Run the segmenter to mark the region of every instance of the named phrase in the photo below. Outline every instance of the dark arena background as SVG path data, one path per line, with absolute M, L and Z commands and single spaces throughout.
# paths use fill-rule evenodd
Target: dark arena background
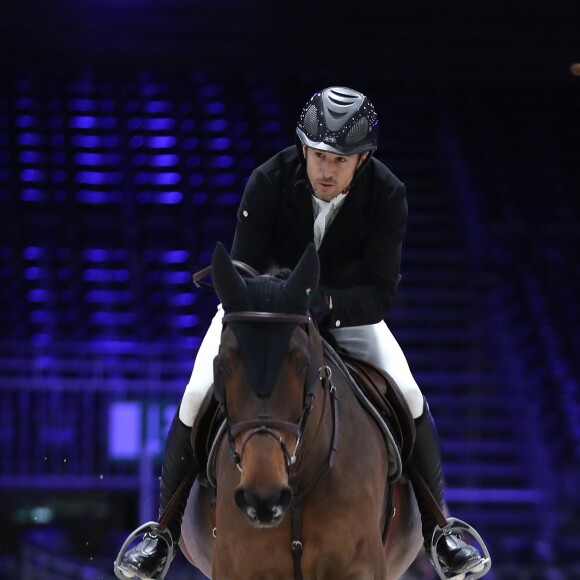
M 251 169 L 293 141 L 295 122 L 306 99 L 329 84 L 351 86 L 370 96 L 380 116 L 380 157 L 407 185 L 410 214 L 396 305 L 387 320 L 430 402 L 441 435 L 450 507 L 454 515 L 473 524 L 485 539 L 495 561 L 489 579 L 580 579 L 580 303 L 580 64 L 580 2 L 523 1 L 294 2 L 213 0 L 18 0 L 0 7 L 0 576 L 1 580 L 113 579 L 112 563 L 128 531 L 157 516 L 158 471 L 165 433 L 189 376 L 195 354 L 217 303 L 213 294 L 193 288 L 190 275 L 208 264 L 216 241 L 231 245 L 237 205 Z M 197 577 L 180 555 L 167 578 L 173 580 Z M 425 562 L 417 564 L 406 578 L 434 578 Z

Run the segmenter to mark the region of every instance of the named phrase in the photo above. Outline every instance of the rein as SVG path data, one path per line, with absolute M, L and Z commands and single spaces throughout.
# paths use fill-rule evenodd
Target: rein
M 292 518 L 292 531 L 291 550 L 294 568 L 294 574 L 295 580 L 303 580 L 301 564 L 301 558 L 303 550 L 302 533 L 302 507 L 304 500 L 308 494 L 320 480 L 326 472 L 333 467 L 334 461 L 338 446 L 339 425 L 338 422 L 338 400 L 336 394 L 336 389 L 331 382 L 331 369 L 325 365 L 326 377 L 321 379 L 328 388 L 331 405 L 333 432 L 331 443 L 326 461 L 320 464 L 316 473 L 302 492 L 293 494 L 291 506 Z
M 201 280 L 211 273 L 212 265 L 206 267 L 194 274 L 193 273 L 192 279 L 193 283 L 196 287 L 214 291 L 214 287 L 210 283 L 204 282 Z M 256 277 L 261 276 L 259 272 L 247 264 L 236 260 L 232 260 L 232 263 L 239 269 L 252 277 Z

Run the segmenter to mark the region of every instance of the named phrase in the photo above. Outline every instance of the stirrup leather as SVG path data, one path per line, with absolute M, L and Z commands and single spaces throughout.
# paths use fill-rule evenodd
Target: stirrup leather
M 456 518 L 452 517 L 447 519 L 447 524 L 442 528 L 438 525 L 435 526 L 432 536 L 430 546 L 430 558 L 435 569 L 438 575 L 441 580 L 462 580 L 466 578 L 470 580 L 475 580 L 483 576 L 488 573 L 491 567 L 491 558 L 488 550 L 482 538 L 474 528 L 465 522 Z M 479 546 L 480 550 L 483 555 L 478 565 L 476 566 L 477 570 L 469 571 L 454 575 L 448 576 L 449 570 L 443 570 L 437 554 L 437 545 L 440 539 L 446 535 L 455 534 L 461 537 L 465 533 L 469 534 Z
M 142 535 L 146 534 L 162 540 L 167 544 L 168 551 L 166 561 L 159 575 L 159 580 L 163 580 L 167 573 L 174 557 L 174 545 L 172 537 L 168 529 L 162 529 L 157 522 L 152 521 L 144 524 L 139 527 L 132 532 L 125 541 L 120 550 L 114 564 L 114 572 L 117 578 L 121 580 L 127 580 L 127 577 L 120 571 L 120 565 L 123 557 L 133 542 Z

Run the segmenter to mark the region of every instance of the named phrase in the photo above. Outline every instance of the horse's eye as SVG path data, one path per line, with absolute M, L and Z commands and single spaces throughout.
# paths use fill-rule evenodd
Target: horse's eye
M 220 363 L 220 370 L 222 373 L 224 377 L 228 377 L 231 375 L 231 371 L 230 367 L 226 362 L 222 360 Z
M 298 366 L 297 365 L 296 371 L 298 375 L 302 375 L 306 373 L 308 366 L 308 361 L 301 361 Z
M 218 356 L 214 360 L 214 376 L 220 376 L 224 378 L 228 377 L 231 373 L 230 367 L 224 359 L 224 358 Z

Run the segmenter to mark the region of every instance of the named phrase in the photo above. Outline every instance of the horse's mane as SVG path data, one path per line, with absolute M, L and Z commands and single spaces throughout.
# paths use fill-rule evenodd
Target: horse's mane
M 284 281 L 288 279 L 291 273 L 291 269 L 289 268 L 277 268 L 267 274 L 277 279 Z

